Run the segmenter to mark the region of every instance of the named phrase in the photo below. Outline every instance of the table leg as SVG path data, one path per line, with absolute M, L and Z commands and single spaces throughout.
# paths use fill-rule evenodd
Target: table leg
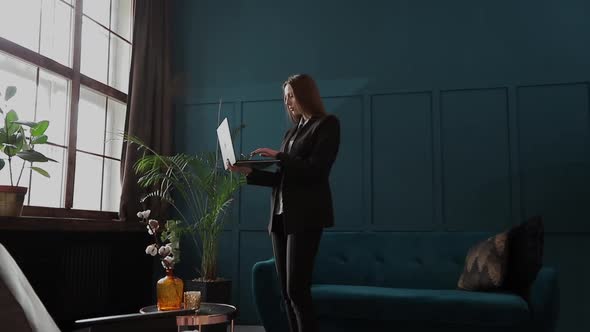
M 234 321 L 232 318 L 231 323 L 231 327 L 230 332 L 234 332 Z

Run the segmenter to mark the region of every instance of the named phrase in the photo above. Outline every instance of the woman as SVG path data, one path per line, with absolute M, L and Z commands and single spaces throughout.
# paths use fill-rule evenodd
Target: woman
M 283 85 L 284 101 L 287 113 L 295 126 L 287 131 L 279 151 L 268 148 L 257 148 L 252 154 L 279 159 L 280 163 L 278 172 L 271 172 L 229 165 L 229 170 L 247 175 L 247 184 L 272 187 L 271 216 L 268 228 L 272 242 L 277 271 L 287 311 L 288 320 L 291 332 L 313 332 L 318 330 L 312 304 L 311 289 L 312 270 L 322 234 L 323 228 L 333 226 L 334 218 L 329 177 L 330 171 L 338 153 L 340 136 L 339 120 L 335 116 L 326 114 L 317 86 L 314 81 L 308 74 L 290 76 Z

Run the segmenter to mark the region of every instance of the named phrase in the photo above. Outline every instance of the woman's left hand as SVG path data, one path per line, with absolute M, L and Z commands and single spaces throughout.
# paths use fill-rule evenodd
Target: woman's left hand
M 250 153 L 252 154 L 250 155 L 259 155 L 264 157 L 268 157 L 275 158 L 277 155 L 279 151 L 274 150 L 269 148 L 259 148 Z

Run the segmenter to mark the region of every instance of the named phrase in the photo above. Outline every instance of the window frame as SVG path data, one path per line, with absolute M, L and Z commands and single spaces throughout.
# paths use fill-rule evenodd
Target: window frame
M 70 92 L 67 141 L 67 156 L 65 184 L 65 197 L 64 208 L 44 207 L 25 205 L 23 209 L 23 216 L 39 216 L 59 218 L 77 218 L 101 220 L 107 220 L 118 219 L 118 212 L 73 209 L 77 146 L 77 130 L 78 110 L 80 95 L 80 90 L 82 86 L 104 95 L 106 97 L 127 105 L 128 95 L 117 89 L 81 73 L 82 22 L 84 17 L 93 21 L 117 37 L 129 42 L 128 40 L 92 18 L 82 13 L 84 0 L 74 0 L 71 4 L 62 0 L 58 0 L 73 8 L 72 58 L 71 67 L 62 64 L 50 58 L 4 38 L 0 36 L 0 51 L 36 66 L 40 69 L 46 70 L 70 80 Z M 132 17 L 135 9 L 135 1 L 132 1 Z M 81 152 L 96 155 L 95 153 L 80 150 Z M 114 159 L 104 155 L 99 155 L 105 158 Z M 49 144 L 63 147 L 60 145 L 49 143 Z

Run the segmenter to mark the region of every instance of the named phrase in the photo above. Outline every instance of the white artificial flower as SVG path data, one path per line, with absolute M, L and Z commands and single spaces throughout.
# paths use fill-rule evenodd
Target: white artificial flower
M 137 215 L 139 218 L 145 219 L 149 218 L 149 216 L 151 212 L 151 210 L 146 210 L 144 211 L 138 212 Z
M 169 268 L 173 268 L 174 266 L 174 257 L 172 256 L 168 256 L 162 259 L 162 265 L 163 267 L 168 269 Z
M 173 265 L 174 261 L 174 257 L 169 255 L 170 256 L 166 256 L 163 260 L 167 262 L 168 264 Z
M 158 230 L 159 226 L 159 222 L 158 221 L 154 219 L 150 219 L 148 223 L 154 231 Z
M 147 255 L 156 256 L 158 253 L 158 249 L 156 245 L 157 244 L 150 244 L 152 245 L 147 246 L 145 251 Z
M 148 231 L 148 233 L 149 235 L 153 235 L 154 234 L 150 226 L 148 224 L 146 227 Z
M 166 245 L 159 248 L 159 254 L 164 257 L 169 255 L 171 252 L 171 250 L 170 246 Z

